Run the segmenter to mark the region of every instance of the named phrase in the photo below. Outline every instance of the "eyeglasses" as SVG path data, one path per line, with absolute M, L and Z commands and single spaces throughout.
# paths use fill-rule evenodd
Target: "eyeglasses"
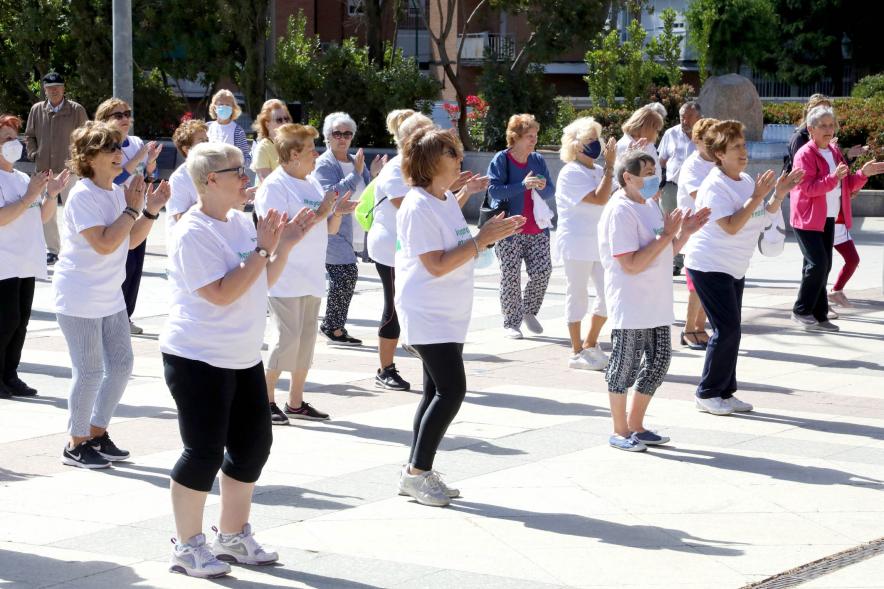
M 336 139 L 353 139 L 354 133 L 350 131 L 332 131 L 332 137 Z
M 292 122 L 292 118 L 288 116 L 283 117 L 275 118 L 272 120 L 277 124 L 285 124 L 290 123 Z
M 245 175 L 245 166 L 240 166 L 236 167 L 228 168 L 214 171 L 212 172 L 218 174 L 228 172 L 236 172 L 239 178 Z
M 131 110 L 125 110 L 127 111 L 114 112 L 109 115 L 116 120 L 121 120 L 125 118 L 127 119 L 131 118 L 132 112 Z
M 119 143 L 110 143 L 112 144 L 102 145 L 98 150 L 103 153 L 113 153 L 122 150 L 122 145 Z
M 443 150 L 443 154 L 449 157 L 456 159 L 458 158 L 458 154 L 457 153 L 454 149 L 449 147 Z

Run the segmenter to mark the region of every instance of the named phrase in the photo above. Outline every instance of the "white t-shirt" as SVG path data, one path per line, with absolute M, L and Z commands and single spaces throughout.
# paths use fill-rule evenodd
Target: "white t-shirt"
M 402 174 L 401 165 L 401 155 L 397 155 L 385 165 L 376 179 L 374 197 L 376 207 L 373 214 L 373 221 L 367 237 L 367 247 L 369 255 L 375 261 L 387 266 L 394 266 L 395 260 L 397 233 L 397 209 L 391 202 L 391 198 L 400 198 L 407 194 L 410 188 L 406 183 Z
M 20 216 L 10 223 L 0 226 L 0 280 L 11 278 L 28 278 L 32 277 L 45 279 L 47 275 L 45 257 L 46 247 L 43 230 L 41 207 L 42 199 L 38 197 Z M 0 209 L 19 202 L 27 191 L 30 179 L 26 174 L 16 170 L 9 172 L 0 170 Z
M 165 353 L 203 362 L 219 368 L 236 369 L 250 368 L 262 360 L 260 353 L 266 321 L 267 278 L 265 270 L 242 295 L 229 305 L 214 305 L 195 291 L 221 278 L 241 265 L 255 249 L 257 242 L 256 230 L 249 217 L 232 210 L 228 212 L 227 222 L 212 218 L 194 208 L 182 217 L 171 233 L 168 258 L 168 273 L 171 295 L 169 314 L 159 338 L 160 350 Z
M 557 242 L 557 249 L 563 259 L 594 261 L 599 261 L 597 226 L 605 206 L 582 202 L 586 194 L 596 189 L 602 181 L 604 173 L 600 165 L 589 168 L 576 161 L 567 164 L 562 168 L 556 180 L 556 200 L 558 213 Z
M 270 296 L 277 297 L 325 296 L 325 264 L 328 239 L 327 222 L 323 219 L 311 228 L 298 244 L 291 250 L 286 265 L 277 281 L 270 289 Z M 255 199 L 255 210 L 259 216 L 265 216 L 271 208 L 286 213 L 292 218 L 304 207 L 317 211 L 325 194 L 317 181 L 311 175 L 305 180 L 300 180 L 288 174 L 280 165 L 266 178 L 257 191 Z
M 832 218 L 836 218 L 840 212 L 842 195 L 841 182 L 839 181 L 834 188 L 826 193 L 827 217 Z M 819 149 L 828 164 L 829 168 L 830 174 L 834 173 L 837 167 L 834 157 L 830 148 Z
M 129 246 L 128 234 L 117 248 L 108 255 L 99 254 L 80 232 L 93 227 L 102 226 L 106 227 L 116 222 L 126 207 L 123 187 L 115 184 L 112 190 L 106 190 L 97 186 L 89 179 L 84 178 L 77 182 L 70 193 L 64 210 L 59 258 L 54 268 L 53 284 L 54 288 L 54 312 L 84 318 L 103 318 L 127 309 L 121 288 L 125 278 L 125 267 Z
M 853 240 L 849 233 L 849 231 L 843 223 L 836 223 L 834 227 L 834 240 L 833 245 L 839 245 L 848 241 Z
M 473 279 L 474 261 L 470 261 L 443 276 L 435 277 L 428 272 L 418 256 L 431 251 L 448 251 L 472 239 L 470 231 L 454 195 L 448 192 L 443 202 L 418 187 L 409 191 L 400 208 L 397 221 L 400 249 L 395 253 L 396 283 L 395 301 L 402 329 L 401 340 L 411 345 L 455 342 L 460 344 L 465 341 L 471 315 L 473 296 Z
M 234 140 L 236 124 L 232 121 L 229 122 L 223 125 L 215 121 L 211 121 L 208 126 L 208 131 L 207 133 L 209 142 L 224 143 L 234 145 Z
M 361 174 L 356 174 L 357 182 L 357 186 L 353 191 L 349 199 L 353 201 L 358 201 L 365 188 L 364 180 Z M 354 172 L 355 166 L 351 161 L 344 162 L 338 161 L 338 163 L 342 169 L 344 177 L 345 177 Z
M 689 135 L 684 132 L 680 123 L 666 130 L 660 143 L 660 148 L 659 152 L 660 158 L 667 160 L 666 166 L 667 172 L 667 180 L 672 182 L 678 184 L 681 170 L 686 160 L 691 154 L 696 152 L 696 147 Z
M 719 225 L 718 220 L 738 212 L 752 195 L 755 189 L 755 181 L 747 174 L 742 172 L 740 181 L 733 180 L 717 167 L 710 172 L 698 191 L 696 202 L 698 208 L 707 207 L 711 209 L 710 219 L 699 231 L 691 236 L 685 248 L 685 266 L 690 269 L 705 272 L 724 272 L 738 279 L 744 277 L 758 242 L 759 235 L 764 227 L 766 214 L 764 201 L 761 202 L 747 223 L 734 235 L 730 235 Z
M 123 165 L 129 162 L 143 146 L 144 142 L 139 137 L 130 135 L 124 139 L 124 143 L 127 142 L 129 143 L 121 148 L 124 156 Z M 123 183 L 124 186 L 129 186 L 134 176 L 143 176 L 146 166 L 146 157 L 137 165 L 136 169 Z
M 645 270 L 637 274 L 627 274 L 615 257 L 637 251 L 654 241 L 663 231 L 663 214 L 657 202 L 651 199 L 641 204 L 630 200 L 621 189 L 612 196 L 605 208 L 599 223 L 599 250 L 604 271 L 606 300 L 608 311 L 608 322 L 613 329 L 645 329 L 670 325 L 674 322 L 672 275 L 673 249 L 665 249 L 653 260 Z
M 166 205 L 166 218 L 167 230 L 170 230 L 176 223 L 174 216 L 184 213 L 197 203 L 198 195 L 196 188 L 188 172 L 186 162 L 184 162 L 172 173 L 169 179 L 169 183 L 171 195 L 169 200 Z
M 703 181 L 716 166 L 714 162 L 708 161 L 702 157 L 698 151 L 694 151 L 687 159 L 681 167 L 678 180 L 677 203 L 677 207 L 696 212 L 695 199 L 691 197 L 691 193 L 698 191 Z

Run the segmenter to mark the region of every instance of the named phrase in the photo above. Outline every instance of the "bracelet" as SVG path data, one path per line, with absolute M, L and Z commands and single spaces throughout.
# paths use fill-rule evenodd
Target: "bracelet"
M 152 214 L 148 211 L 146 207 L 142 210 L 142 214 L 147 218 L 153 221 L 159 219 L 160 214 Z
M 128 208 L 124 209 L 123 214 L 125 214 L 131 217 L 133 221 L 137 221 L 137 214 L 131 209 L 127 207 Z
M 480 255 L 480 250 L 478 244 L 478 243 L 475 238 L 471 236 L 472 241 L 476 250 L 476 256 L 474 257 L 478 258 Z
M 133 207 L 127 205 L 123 212 L 129 212 L 135 216 L 136 218 L 140 214 L 138 210 Z

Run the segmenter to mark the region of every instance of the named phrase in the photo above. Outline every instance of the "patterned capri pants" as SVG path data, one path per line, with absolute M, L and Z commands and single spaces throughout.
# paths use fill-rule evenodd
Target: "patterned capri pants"
M 494 248 L 498 257 L 501 271 L 500 297 L 501 309 L 504 319 L 504 327 L 518 329 L 522 322 L 525 314 L 537 315 L 542 304 L 552 271 L 550 252 L 550 239 L 547 231 L 532 235 L 518 234 L 497 243 Z M 522 293 L 521 287 L 521 268 L 523 259 L 529 279 Z
M 358 277 L 358 268 L 356 263 L 350 264 L 326 264 L 329 284 L 327 298 L 326 311 L 321 326 L 322 330 L 329 330 L 333 331 L 344 328 L 347 320 L 350 303 L 354 293 Z
M 613 349 L 605 375 L 609 393 L 626 394 L 628 388 L 635 385 L 635 392 L 652 396 L 662 383 L 670 365 L 671 357 L 671 342 L 670 325 L 644 329 L 612 329 L 612 345 Z

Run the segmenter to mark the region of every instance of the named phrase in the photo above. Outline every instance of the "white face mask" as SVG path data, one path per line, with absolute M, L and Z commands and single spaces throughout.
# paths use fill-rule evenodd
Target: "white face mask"
M 2 144 L 2 157 L 8 162 L 13 164 L 21 158 L 23 150 L 23 146 L 19 140 L 15 139 Z

